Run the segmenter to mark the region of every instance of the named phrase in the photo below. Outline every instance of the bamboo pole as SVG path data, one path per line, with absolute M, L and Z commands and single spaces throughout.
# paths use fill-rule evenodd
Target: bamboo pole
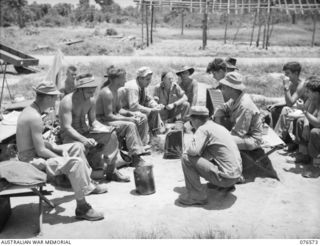
M 303 1 L 299 0 L 300 10 L 302 14 L 304 14 L 303 5 L 302 7 L 302 2 Z
M 207 25 L 208 21 L 207 6 L 207 0 L 206 0 L 205 4 L 205 8 L 203 16 L 203 38 L 202 36 L 203 40 L 202 49 L 205 49 L 207 45 Z
M 264 49 L 266 46 L 266 33 L 267 25 L 266 16 L 264 16 L 264 22 L 263 37 L 262 48 Z

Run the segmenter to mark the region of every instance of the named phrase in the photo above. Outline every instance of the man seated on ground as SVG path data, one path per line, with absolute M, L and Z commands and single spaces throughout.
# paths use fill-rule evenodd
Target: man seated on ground
M 65 174 L 69 179 L 73 190 L 75 194 L 75 198 L 77 203 L 76 212 L 76 218 L 90 220 L 99 220 L 104 218 L 103 214 L 93 209 L 86 201 L 85 196 L 91 194 L 99 194 L 107 192 L 106 186 L 94 185 L 91 181 L 90 177 L 91 171 L 83 152 L 83 146 L 79 143 L 62 145 L 58 145 L 44 141 L 42 134 L 44 129 L 44 125 L 41 116 L 46 110 L 54 106 L 58 96 L 60 93 L 54 85 L 46 82 L 44 82 L 33 88 L 36 93 L 36 98 L 34 102 L 23 110 L 18 119 L 17 124 L 16 138 L 19 160 L 25 162 L 29 162 L 34 166 L 41 170 L 46 172 L 48 176 L 48 181 L 58 175 Z
M 182 166 L 186 185 L 187 193 L 180 196 L 178 200 L 181 204 L 188 205 L 203 205 L 207 203 L 207 196 L 206 187 L 201 185 L 200 178 L 201 176 L 209 182 L 208 187 L 211 188 L 226 188 L 226 191 L 232 191 L 235 189 L 234 185 L 241 180 L 242 174 L 242 162 L 240 154 L 236 144 L 227 129 L 209 120 L 209 110 L 203 106 L 193 106 L 190 110 L 190 120 L 192 125 L 196 130 L 192 141 L 186 152 L 182 157 Z
M 262 143 L 262 121 L 259 110 L 252 100 L 249 95 L 244 92 L 245 87 L 243 83 L 243 77 L 237 72 L 231 72 L 226 74 L 225 78 L 220 81 L 221 89 L 225 102 L 222 107 L 218 108 L 214 116 L 215 121 L 223 125 L 228 129 L 231 130 L 231 134 L 236 142 L 240 150 L 253 150 L 259 148 Z
M 74 92 L 67 95 L 60 102 L 59 116 L 61 125 L 61 138 L 64 143 L 81 142 L 85 146 L 90 164 L 94 170 L 106 169 L 106 179 L 109 181 L 126 182 L 130 181 L 129 177 L 123 175 L 116 169 L 116 164 L 118 153 L 118 139 L 113 127 L 107 127 L 96 120 L 95 107 L 95 101 L 94 94 L 99 84 L 91 74 L 84 74 L 78 76 L 76 80 L 77 84 Z M 87 117 L 89 125 L 85 122 Z
M 154 90 L 154 100 L 161 105 L 163 105 L 166 107 L 160 111 L 160 116 L 163 121 L 174 122 L 179 114 L 182 121 L 186 121 L 186 116 L 189 110 L 189 106 L 188 99 L 184 92 L 180 87 L 175 81 L 175 76 L 173 72 L 163 72 L 161 75 L 161 83 L 157 85 Z
M 63 95 L 63 96 L 73 92 L 75 89 L 75 79 L 77 75 L 77 68 L 74 66 L 72 65 L 67 68 L 66 77 L 64 84 L 64 87 L 60 89 L 60 91 Z
M 305 177 L 312 177 L 320 174 L 320 77 L 313 76 L 308 79 L 306 84 L 306 88 L 309 92 L 309 96 L 310 100 L 305 103 L 298 101 L 297 104 L 297 108 L 303 111 L 305 117 L 298 119 L 297 126 L 297 138 L 299 141 L 299 149 L 302 153 L 296 157 L 296 162 L 303 162 L 306 164 L 310 163 L 312 158 L 313 169 L 307 171 L 302 174 Z
M 215 58 L 213 61 L 208 64 L 206 71 L 208 73 L 212 73 L 217 82 L 218 82 L 224 78 L 227 72 L 228 73 L 236 70 L 238 68 L 234 65 L 236 64 L 236 59 L 234 58 L 228 58 L 224 60 L 221 58 Z M 220 89 L 220 88 L 219 84 L 216 89 Z
M 282 79 L 283 81 L 283 85 L 285 101 L 285 105 L 279 104 L 272 105 L 269 109 L 272 115 L 272 121 L 275 126 L 274 129 L 278 136 L 282 138 L 285 143 L 292 143 L 293 139 L 290 136 L 289 131 L 290 125 L 292 121 L 286 116 L 294 111 L 293 107 L 296 102 L 299 98 L 305 99 L 304 95 L 305 91 L 305 82 L 299 78 L 301 70 L 301 65 L 297 62 L 288 62 L 283 66 L 284 75 Z M 289 149 L 295 150 L 292 144 Z M 295 131 L 293 129 L 293 134 Z
M 140 112 L 146 115 L 148 119 L 149 130 L 153 136 L 160 132 L 161 127 L 163 127 L 163 123 L 159 114 L 159 113 L 164 107 L 163 105 L 159 105 L 148 93 L 146 89 L 150 85 L 153 73 L 149 67 L 142 67 L 138 69 L 136 79 L 126 82 L 124 88 L 120 89 L 122 108 L 128 110 L 132 112 Z
M 132 158 L 132 165 L 137 167 L 142 160 L 140 156 L 147 153 L 145 148 L 141 140 L 138 129 L 139 128 L 144 138 L 147 138 L 148 134 L 146 131 L 148 129 L 147 124 L 148 124 L 146 116 L 140 113 L 136 118 L 135 114 L 129 111 L 121 110 L 121 103 L 119 102 L 118 89 L 124 86 L 126 79 L 126 73 L 124 69 L 111 66 L 107 70 L 107 81 L 103 85 L 99 93 L 96 104 L 96 116 L 99 121 L 106 125 L 115 127 L 117 134 L 120 138 L 125 139 L 126 145 L 129 151 L 129 154 Z
M 178 84 L 182 89 L 185 93 L 188 99 L 190 106 L 194 106 L 197 104 L 198 92 L 198 82 L 194 79 L 189 77 L 194 73 L 194 68 L 187 66 L 185 66 L 177 72 L 176 73 L 177 76 L 179 76 L 180 80 L 178 83 Z

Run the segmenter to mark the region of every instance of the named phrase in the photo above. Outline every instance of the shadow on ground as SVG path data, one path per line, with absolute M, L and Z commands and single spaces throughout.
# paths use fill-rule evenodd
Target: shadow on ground
M 235 202 L 236 202 L 237 198 L 236 196 L 229 192 L 213 190 L 214 189 L 208 189 L 208 204 L 207 204 L 203 206 L 196 206 L 199 207 L 203 207 L 203 209 L 210 210 L 222 210 L 230 208 Z M 181 195 L 187 192 L 187 191 L 185 187 L 176 187 L 172 190 Z M 185 208 L 189 208 L 191 206 L 186 206 L 179 203 L 177 198 L 177 200 L 175 200 L 175 205 L 179 207 Z

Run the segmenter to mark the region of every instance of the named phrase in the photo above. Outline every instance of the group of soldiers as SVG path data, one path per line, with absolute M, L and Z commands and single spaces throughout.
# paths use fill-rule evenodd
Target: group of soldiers
M 103 214 L 90 206 L 84 197 L 90 194 L 99 194 L 107 192 L 107 186 L 93 182 L 90 177 L 91 169 L 104 169 L 107 181 L 130 182 L 129 178 L 119 172 L 117 165 L 119 158 L 119 148 L 126 147 L 132 167 L 145 166 L 144 155 L 150 154 L 150 142 L 153 137 L 165 131 L 164 123 L 179 120 L 190 123 L 194 129 L 194 137 L 182 156 L 182 167 L 186 183 L 187 193 L 180 196 L 178 200 L 183 205 L 202 205 L 207 203 L 207 188 L 234 190 L 237 183 L 243 182 L 242 169 L 241 150 L 251 151 L 261 147 L 263 130 L 261 113 L 250 97 L 245 91 L 244 78 L 239 72 L 234 58 L 223 59 L 216 58 L 208 64 L 207 70 L 219 83 L 218 89 L 222 92 L 225 102 L 211 118 L 206 107 L 197 105 L 198 82 L 190 76 L 195 72 L 193 67 L 184 67 L 178 71 L 166 71 L 161 74 L 161 82 L 156 86 L 152 95 L 148 93 L 147 88 L 152 80 L 153 72 L 148 66 L 137 69 L 136 78 L 126 82 L 126 70 L 113 66 L 108 67 L 103 85 L 97 81 L 91 73 L 77 75 L 77 69 L 73 66 L 68 67 L 65 87 L 59 91 L 53 83 L 44 82 L 33 88 L 36 93 L 36 99 L 29 107 L 25 108 L 19 117 L 17 128 L 17 144 L 19 160 L 30 163 L 48 174 L 48 180 L 60 174 L 66 174 L 74 191 L 77 204 L 76 215 L 77 219 L 99 220 L 104 218 Z M 318 77 L 310 77 L 305 83 L 295 79 L 295 63 L 287 63 L 283 69 L 286 76 L 283 81 L 287 107 L 291 107 L 297 101 L 297 107 L 303 111 L 304 115 L 302 122 L 298 121 L 297 128 L 299 143 L 308 146 L 306 151 L 313 159 L 313 163 L 318 163 L 320 150 L 319 138 L 320 118 L 319 108 L 320 94 L 320 81 Z M 61 144 L 44 141 L 43 134 L 44 126 L 41 115 L 54 106 L 57 99 L 60 99 L 59 109 L 60 133 Z M 289 109 L 284 108 L 280 114 L 276 129 L 281 129 L 281 134 L 289 130 L 287 122 Z M 302 94 L 301 87 L 307 88 L 309 94 L 308 101 L 298 101 Z M 203 186 L 200 182 L 200 176 L 209 181 L 208 186 Z M 309 126 L 309 135 L 305 132 L 307 121 Z M 273 112 L 279 105 L 269 108 Z

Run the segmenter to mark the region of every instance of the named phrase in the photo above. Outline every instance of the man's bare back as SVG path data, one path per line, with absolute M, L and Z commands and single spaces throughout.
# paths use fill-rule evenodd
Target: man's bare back
M 17 130 L 16 132 L 17 146 L 19 152 L 22 152 L 27 150 L 31 150 L 35 149 L 33 138 L 32 128 L 36 128 L 40 126 L 41 124 L 40 132 L 44 132 L 43 131 L 44 126 L 42 122 L 41 116 L 37 110 L 34 107 L 30 106 L 23 110 L 18 119 Z

